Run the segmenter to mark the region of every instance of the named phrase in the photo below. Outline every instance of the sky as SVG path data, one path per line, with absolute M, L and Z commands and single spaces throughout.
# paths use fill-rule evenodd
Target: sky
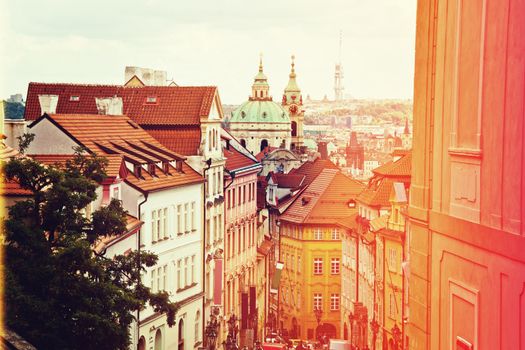
M 413 80 L 416 0 L 109 0 L 0 0 L 0 39 L 3 48 L 0 57 L 0 99 L 16 93 L 26 94 L 29 81 L 50 82 L 124 84 L 124 66 L 137 66 L 165 70 L 178 85 L 218 85 L 222 102 L 226 104 L 240 104 L 249 96 L 253 79 L 258 69 L 259 54 L 263 54 L 264 70 L 269 80 L 271 93 L 278 102 L 288 79 L 292 53 L 296 58 L 297 81 L 304 95 L 318 100 L 325 95 L 333 99 L 334 66 L 339 59 L 339 36 L 342 32 L 341 60 L 344 70 L 345 93 L 357 98 L 392 98 L 411 99 L 413 95 Z

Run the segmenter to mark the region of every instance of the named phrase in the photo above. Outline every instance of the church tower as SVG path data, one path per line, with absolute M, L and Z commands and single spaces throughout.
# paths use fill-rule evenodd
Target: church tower
M 289 75 L 289 81 L 284 91 L 282 102 L 283 107 L 288 110 L 291 122 L 291 137 L 292 135 L 291 146 L 292 150 L 300 151 L 304 143 L 303 127 L 304 121 L 304 114 L 302 97 L 300 88 L 298 86 L 296 81 L 295 64 L 295 56 L 292 56 L 291 71 Z

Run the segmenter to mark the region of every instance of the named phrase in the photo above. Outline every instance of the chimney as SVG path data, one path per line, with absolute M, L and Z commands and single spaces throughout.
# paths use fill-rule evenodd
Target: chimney
M 51 114 L 55 114 L 59 96 L 57 95 L 39 95 L 38 94 L 41 111 L 41 116 L 45 113 Z
M 106 115 L 123 115 L 123 102 L 121 97 L 115 96 L 114 97 L 104 98 L 95 98 L 96 102 L 97 109 L 99 114 Z

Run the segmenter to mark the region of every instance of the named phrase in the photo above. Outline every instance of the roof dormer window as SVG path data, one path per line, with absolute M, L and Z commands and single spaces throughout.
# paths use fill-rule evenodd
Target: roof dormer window
M 71 95 L 70 97 L 70 101 L 78 101 L 80 100 L 80 96 L 76 95 Z
M 156 166 L 154 163 L 149 163 L 148 166 L 148 172 L 151 174 L 149 175 L 155 176 Z
M 151 104 L 153 104 L 157 102 L 157 97 L 155 96 L 148 96 L 146 99 L 146 103 Z
M 141 165 L 137 164 L 135 164 L 134 167 L 134 174 L 137 178 L 141 178 L 142 174 L 142 169 Z

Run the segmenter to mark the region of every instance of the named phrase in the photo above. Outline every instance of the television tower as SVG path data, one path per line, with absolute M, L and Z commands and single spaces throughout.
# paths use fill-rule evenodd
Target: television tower
M 344 99 L 343 92 L 344 92 L 344 88 L 342 84 L 343 77 L 344 77 L 343 73 L 343 69 L 341 61 L 342 41 L 342 31 L 340 31 L 339 44 L 339 59 L 338 64 L 337 62 L 335 66 L 334 87 L 335 100 L 340 101 Z

